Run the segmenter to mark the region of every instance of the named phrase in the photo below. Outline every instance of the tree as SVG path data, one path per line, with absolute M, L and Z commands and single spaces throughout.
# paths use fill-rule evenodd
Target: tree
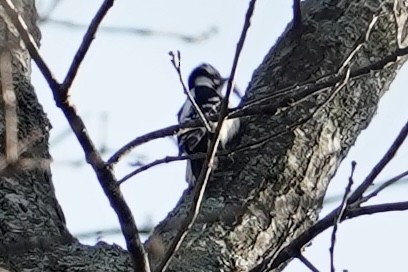
M 315 224 L 328 183 L 360 132 L 369 124 L 381 96 L 386 90 L 406 58 L 406 10 L 401 1 L 372 1 L 369 6 L 365 1 L 306 1 L 303 5 L 302 25 L 287 29 L 256 71 L 239 110 L 233 114 L 240 116 L 242 123 L 239 137 L 221 158 L 220 164 L 209 180 L 197 219 L 170 264 L 169 270 L 206 271 L 230 270 L 235 271 L 270 271 L 282 269 L 291 258 L 301 258 L 300 250 L 318 231 L 324 222 L 326 227 L 336 221 L 373 211 L 373 207 L 360 207 L 361 197 L 380 168 L 376 169 L 361 188 L 352 193 L 341 209 L 336 210 L 328 219 Z M 42 70 L 50 85 L 57 103 L 67 117 L 114 208 L 117 212 L 134 262 L 140 267 L 144 256 L 130 212 L 122 199 L 110 166 L 105 164 L 97 153 L 81 121 L 66 96 L 81 59 L 75 61 L 63 84 L 56 82 L 36 53 L 35 45 L 26 34 L 30 33 L 39 43 L 39 32 L 35 24 L 36 14 L 33 1 L 21 0 L 14 3 L 27 24 L 28 31 L 19 24 L 9 1 L 2 1 L 3 47 L 0 63 L 3 95 L 1 140 L 2 144 L 1 192 L 2 214 L 2 261 L 6 269 L 19 271 L 23 269 L 67 271 L 131 271 L 131 259 L 126 252 L 117 247 L 101 243 L 93 247 L 82 245 L 70 235 L 65 226 L 62 212 L 53 193 L 51 175 L 49 170 L 48 133 L 50 125 L 30 83 L 28 50 Z M 193 200 L 194 191 L 186 191 L 175 208 L 164 221 L 157 226 L 146 246 L 153 269 L 162 260 L 168 246 L 179 232 Z M 89 32 L 91 37 L 113 1 L 105 1 Z M 386 163 L 407 134 L 405 127 L 382 164 Z M 78 55 L 83 57 L 91 41 L 87 40 Z M 406 202 L 397 207 L 406 210 Z M 25 46 L 20 42 L 20 34 Z

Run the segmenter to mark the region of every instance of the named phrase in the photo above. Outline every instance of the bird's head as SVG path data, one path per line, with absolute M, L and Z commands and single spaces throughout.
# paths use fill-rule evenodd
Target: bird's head
M 198 86 L 206 86 L 215 89 L 217 89 L 225 83 L 226 79 L 221 77 L 221 76 L 217 69 L 216 69 L 211 65 L 207 63 L 203 63 L 194 69 L 191 73 L 189 77 L 188 82 L 189 88 L 190 90 Z

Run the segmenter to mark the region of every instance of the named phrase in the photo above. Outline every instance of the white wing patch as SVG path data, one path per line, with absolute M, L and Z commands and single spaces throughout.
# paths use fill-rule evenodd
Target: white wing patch
M 236 135 L 239 129 L 240 125 L 240 120 L 237 118 L 233 118 L 235 119 L 228 119 L 223 122 L 222 128 L 220 132 L 220 142 L 223 148 L 225 148 L 226 144 Z

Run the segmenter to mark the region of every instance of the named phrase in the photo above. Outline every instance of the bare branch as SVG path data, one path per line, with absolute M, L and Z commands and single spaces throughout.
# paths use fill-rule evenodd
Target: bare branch
M 351 61 L 353 58 L 363 46 L 369 39 L 372 30 L 377 21 L 379 16 L 379 12 L 380 12 L 382 8 L 381 4 L 376 14 L 374 15 L 373 16 L 371 21 L 366 30 L 365 35 L 362 35 L 359 40 L 356 41 L 356 44 L 354 48 L 347 57 L 339 69 L 337 73 L 342 74 L 345 68 L 349 66 L 350 66 Z
M 74 238 L 75 237 L 79 239 L 94 239 L 97 237 L 104 237 L 112 235 L 117 235 L 121 234 L 121 230 L 118 228 L 112 228 L 108 229 L 94 231 L 90 231 L 74 234 Z M 143 227 L 139 229 L 139 234 L 146 235 L 150 234 L 152 230 L 152 227 L 146 226 L 148 227 Z
M 404 202 L 386 203 L 366 206 L 353 209 L 349 210 L 345 215 L 345 220 L 364 215 L 369 215 L 394 211 L 404 211 L 408 210 L 408 201 L 402 201 Z
M 308 268 L 309 268 L 310 271 L 315 272 L 319 272 L 319 271 L 306 257 L 301 254 L 300 254 L 296 257 Z
M 189 160 L 200 159 L 206 158 L 206 153 L 197 153 L 193 154 L 177 156 L 167 156 L 161 159 L 156 160 L 150 163 L 144 165 L 140 167 L 123 177 L 122 179 L 118 180 L 118 184 L 121 184 L 130 178 L 153 167 L 162 164 L 167 163 L 184 160 L 189 159 Z
M 180 125 L 174 125 L 165 128 L 150 132 L 144 135 L 138 137 L 128 143 L 121 148 L 110 157 L 107 162 L 112 165 L 113 164 L 117 163 L 122 157 L 129 153 L 136 147 L 140 145 L 148 142 L 152 140 L 174 135 L 177 133 L 182 126 Z M 199 120 L 194 120 L 189 122 L 188 123 L 188 124 L 193 123 L 199 126 L 202 122 Z
M 78 71 L 79 67 L 88 51 L 93 40 L 96 32 L 103 19 L 106 15 L 110 8 L 113 6 L 114 0 L 105 0 L 101 6 L 92 20 L 84 36 L 81 44 L 75 55 L 70 67 L 60 89 L 61 92 L 63 93 L 61 97 L 67 96 L 67 94 Z
M 364 197 L 363 196 L 359 202 L 361 204 L 366 202 L 372 198 L 378 195 L 378 193 L 379 193 L 388 187 L 392 185 L 408 175 L 408 171 L 405 171 L 400 174 L 394 177 L 380 185 L 380 186 L 368 195 Z
M 101 156 L 88 134 L 85 125 L 75 109 L 68 100 L 68 90 L 77 72 L 78 68 L 88 49 L 98 26 L 110 7 L 113 5 L 113 0 L 105 0 L 98 11 L 89 28 L 76 54 L 72 64 L 62 85 L 55 80 L 50 71 L 38 52 L 37 47 L 26 26 L 20 15 L 18 14 L 10 0 L 0 0 L 5 9 L 27 47 L 28 51 L 39 67 L 51 88 L 57 106 L 61 108 L 84 151 L 87 161 L 93 168 L 103 189 L 118 217 L 134 266 L 135 271 L 150 271 L 149 265 L 145 251 L 141 242 L 133 216 L 129 207 L 124 199 L 112 170 L 103 160 Z
M 408 136 L 408 120 L 391 146 L 386 153 L 382 158 L 375 166 L 363 182 L 363 183 L 359 185 L 349 198 L 348 203 L 353 203 L 362 198 L 363 195 L 367 190 L 373 183 L 376 178 L 395 155 L 399 148 Z M 361 202 L 356 203 L 360 204 Z
M 351 188 L 354 182 L 353 180 L 353 176 L 355 171 L 356 163 L 355 161 L 352 161 L 351 166 L 351 173 L 349 179 L 348 185 L 346 186 L 345 193 L 344 193 L 342 201 L 339 207 L 339 211 L 335 219 L 335 220 L 331 237 L 331 245 L 329 250 L 330 254 L 330 262 L 331 272 L 335 272 L 334 261 L 334 249 L 336 241 L 336 233 L 342 217 L 343 217 L 345 211 L 347 206 L 347 200 L 349 195 L 351 191 Z
M 148 36 L 157 36 L 167 38 L 171 38 L 180 40 L 186 43 L 199 43 L 208 40 L 218 33 L 217 27 L 213 26 L 195 35 L 182 34 L 177 32 L 164 31 L 145 28 L 114 26 L 100 26 L 99 31 L 107 33 L 117 34 L 134 35 L 147 37 Z M 52 18 L 42 17 L 40 23 L 48 24 L 52 24 L 63 27 L 73 29 L 83 29 L 88 27 L 88 25 L 70 21 Z

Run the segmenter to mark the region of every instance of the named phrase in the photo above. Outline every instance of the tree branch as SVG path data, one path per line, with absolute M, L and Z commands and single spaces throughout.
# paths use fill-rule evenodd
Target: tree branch
M 349 176 L 349 181 L 344 193 L 342 201 L 339 207 L 339 211 L 335 219 L 335 220 L 331 237 L 331 245 L 329 250 L 330 254 L 330 262 L 331 272 L 335 272 L 334 261 L 334 249 L 336 241 L 336 233 L 341 220 L 347 207 L 347 200 L 350 194 L 352 185 L 353 185 L 354 181 L 353 182 L 353 177 L 356 165 L 356 161 L 352 161 L 351 166 L 352 167 L 350 177 Z
M 120 26 L 102 26 L 98 29 L 102 32 L 113 34 L 117 34 L 134 35 L 146 37 L 151 36 L 156 36 L 166 38 L 171 38 L 179 40 L 186 43 L 198 43 L 203 42 L 209 40 L 217 34 L 218 30 L 214 25 L 196 35 L 180 34 L 182 33 L 175 32 L 158 30 L 147 28 L 143 28 Z M 46 17 L 40 18 L 40 23 L 47 24 L 52 24 L 58 26 L 64 27 L 70 29 L 83 29 L 88 27 L 87 25 L 76 22 Z
M 319 272 L 319 271 L 306 257 L 301 254 L 300 254 L 296 257 L 308 268 L 309 268 L 310 271 L 315 272 Z
M 113 0 L 105 0 L 93 20 L 76 54 L 72 64 L 62 85 L 55 80 L 47 66 L 41 57 L 35 43 L 28 30 L 22 18 L 18 14 L 10 0 L 1 0 L 1 3 L 17 28 L 21 37 L 26 45 L 31 56 L 35 60 L 51 88 L 53 95 L 58 107 L 62 110 L 79 142 L 84 150 L 87 162 L 92 166 L 104 191 L 117 215 L 127 244 L 127 247 L 132 258 L 135 271 L 150 271 L 149 264 L 147 260 L 147 256 L 142 245 L 134 219 L 130 209 L 124 199 L 111 168 L 106 165 L 87 132 L 85 125 L 75 109 L 68 100 L 68 91 L 76 74 L 80 64 L 89 48 L 95 32 L 98 26 L 106 14 L 108 10 L 113 4 Z
M 197 153 L 195 154 L 184 155 L 178 156 L 167 156 L 161 159 L 156 160 L 150 163 L 143 165 L 140 167 L 131 172 L 118 181 L 119 186 L 121 184 L 132 177 L 153 167 L 162 164 L 167 163 L 184 160 L 189 159 L 189 160 L 200 159 L 206 158 L 206 153 Z
M 370 173 L 363 182 L 356 189 L 351 195 L 348 201 L 349 204 L 352 203 L 359 205 L 362 202 L 356 202 L 363 197 L 363 195 L 367 190 L 373 183 L 376 178 L 395 155 L 400 147 L 408 136 L 408 121 L 407 121 L 396 138 L 391 146 L 386 153 L 382 158 L 375 166 Z
M 89 49 L 91 44 L 95 37 L 96 32 L 99 26 L 109 10 L 113 6 L 114 0 L 105 0 L 102 4 L 94 17 L 91 22 L 83 38 L 82 42 L 75 55 L 68 71 L 60 88 L 60 92 L 62 92 L 61 97 L 68 97 L 68 92 L 77 73 L 80 65 Z M 58 100 L 56 100 L 58 106 Z
M 405 171 L 400 174 L 394 177 L 380 185 L 380 186 L 368 195 L 364 197 L 361 198 L 360 203 L 360 204 L 364 203 L 378 195 L 379 193 L 388 187 L 394 184 L 403 178 L 407 176 L 408 176 L 408 171 Z

